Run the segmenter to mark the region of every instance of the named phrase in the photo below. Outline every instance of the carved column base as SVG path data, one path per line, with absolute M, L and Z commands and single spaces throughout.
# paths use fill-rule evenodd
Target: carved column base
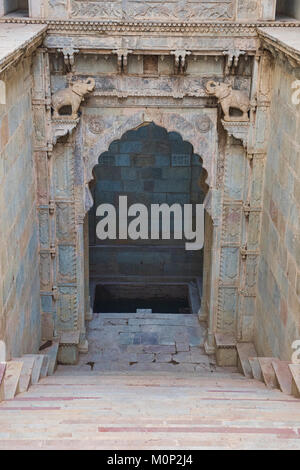
M 204 348 L 207 355 L 214 355 L 216 351 L 215 347 L 214 334 L 208 331 L 207 338 L 204 344 Z
M 66 332 L 61 334 L 60 343 L 59 341 L 58 362 L 59 364 L 68 365 L 77 365 L 79 358 L 79 346 L 78 348 L 79 340 L 79 330 L 74 332 Z
M 221 367 L 232 366 L 237 366 L 237 356 L 236 341 L 234 337 L 229 335 L 223 334 L 215 334 L 216 350 L 216 355 L 217 365 Z

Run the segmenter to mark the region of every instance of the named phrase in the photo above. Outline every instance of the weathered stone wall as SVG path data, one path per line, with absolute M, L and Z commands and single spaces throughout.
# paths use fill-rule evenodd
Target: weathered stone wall
M 0 78 L 6 82 L 6 105 L 0 105 L 0 127 L 1 131 L 0 144 L 0 289 L 0 338 L 6 342 L 8 357 L 36 351 L 39 347 L 40 335 L 40 304 L 39 281 L 38 242 L 38 231 L 36 213 L 36 197 L 35 176 L 32 152 L 32 135 L 33 129 L 31 107 L 31 92 L 32 82 L 30 61 L 28 58 Z
M 299 133 L 300 105 L 292 105 L 292 84 L 295 78 L 291 73 L 287 72 L 287 64 L 276 63 L 273 78 L 273 84 L 271 106 L 271 131 L 267 156 L 265 179 L 262 233 L 261 238 L 261 257 L 259 271 L 257 309 L 255 328 L 255 341 L 259 354 L 267 356 L 276 356 L 289 361 L 292 353 L 291 345 L 293 341 L 300 338 L 300 198 L 300 138 Z

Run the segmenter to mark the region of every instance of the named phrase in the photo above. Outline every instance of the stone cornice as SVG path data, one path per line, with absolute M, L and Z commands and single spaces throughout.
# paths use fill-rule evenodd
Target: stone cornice
M 258 35 L 261 40 L 264 47 L 271 52 L 274 57 L 283 60 L 285 59 L 291 67 L 299 67 L 300 63 L 300 48 L 293 47 L 286 41 L 280 39 L 274 36 L 269 32 L 270 30 L 263 29 L 258 29 Z
M 0 60 L 0 75 L 4 72 L 9 69 L 21 60 L 26 57 L 28 57 L 42 44 L 46 34 L 47 28 L 46 26 L 43 28 L 29 40 L 23 43 L 19 47 L 15 49 L 11 52 L 7 53 L 7 55 Z
M 121 33 L 167 33 L 180 34 L 197 33 L 201 34 L 242 35 L 257 35 L 257 28 L 263 28 L 270 27 L 281 28 L 300 27 L 300 22 L 294 21 L 286 22 L 288 21 L 281 22 L 277 21 L 273 22 L 255 22 L 251 23 L 241 22 L 200 22 L 196 23 L 184 22 L 142 22 L 104 21 L 74 20 L 38 19 L 26 18 L 16 18 L 6 17 L 0 19 L 0 23 L 27 24 L 45 24 L 48 28 L 48 33 L 56 32 L 75 33 L 107 34 L 108 32 L 112 34 Z

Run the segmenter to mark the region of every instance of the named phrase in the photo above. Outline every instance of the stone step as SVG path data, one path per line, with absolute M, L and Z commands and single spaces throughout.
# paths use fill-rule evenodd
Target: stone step
M 19 392 L 21 393 L 27 391 L 31 384 L 32 376 L 33 369 L 35 360 L 34 357 L 26 356 L 22 356 L 24 357 L 13 358 L 12 360 L 17 362 L 21 362 L 23 365 L 19 382 Z
M 6 363 L 2 362 L 4 363 L 0 363 L 0 402 L 4 400 L 4 380 L 6 365 Z
M 253 343 L 249 342 L 245 343 L 237 343 L 238 363 L 238 370 L 242 373 L 247 377 L 249 378 L 253 378 L 253 375 L 251 366 L 249 361 L 249 357 L 256 357 L 257 355 L 256 350 Z
M 43 363 L 43 356 L 39 354 L 29 354 L 24 356 L 26 357 L 34 358 L 34 364 L 32 372 L 32 376 L 31 378 L 32 384 L 35 384 L 39 382 L 41 374 L 41 371 Z
M 40 352 L 41 355 L 47 355 L 49 356 L 49 360 L 48 375 L 53 375 L 56 369 L 57 365 L 57 359 L 59 344 L 58 342 L 53 342 L 53 344 L 47 348 L 46 348 L 41 351 Z
M 273 389 L 278 388 L 277 381 L 274 369 L 272 364 L 274 361 L 278 361 L 278 359 L 274 357 L 259 357 L 258 360 L 261 367 L 263 377 L 265 385 L 268 387 L 266 388 Z
M 278 360 L 272 362 L 272 365 L 274 369 L 278 385 L 280 390 L 288 395 L 292 395 L 292 376 L 291 372 L 289 368 L 289 362 L 287 361 L 282 361 Z
M 43 362 L 42 364 L 40 378 L 43 378 L 48 376 L 49 369 L 50 363 L 50 356 L 48 354 L 44 354 L 43 357 Z
M 20 362 L 11 361 L 6 363 L 6 367 L 4 379 L 4 396 L 5 400 L 10 400 L 14 398 L 19 392 L 19 383 L 23 365 L 22 361 Z
M 261 382 L 265 382 L 264 381 L 260 364 L 258 358 L 259 357 L 249 357 L 249 362 L 251 367 L 253 378 Z
M 292 393 L 296 398 L 300 398 L 300 364 L 289 364 L 289 368 L 291 372 L 292 376 Z

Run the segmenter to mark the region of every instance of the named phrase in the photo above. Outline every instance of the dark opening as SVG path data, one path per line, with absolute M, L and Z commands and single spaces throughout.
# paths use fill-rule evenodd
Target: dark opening
M 59 115 L 64 116 L 72 116 L 72 108 L 69 104 L 68 106 L 64 106 L 60 108 L 59 113 Z
M 188 286 L 182 285 L 96 285 L 94 304 L 94 313 L 135 313 L 138 309 L 143 310 L 149 310 L 149 313 L 191 313 L 189 302 Z
M 29 4 L 28 0 L 4 0 L 4 15 L 6 15 L 16 17 L 28 17 L 29 15 Z

